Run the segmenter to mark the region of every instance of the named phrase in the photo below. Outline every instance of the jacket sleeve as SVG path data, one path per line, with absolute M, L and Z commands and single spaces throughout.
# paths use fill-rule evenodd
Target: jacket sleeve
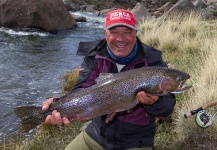
M 144 107 L 149 114 L 155 117 L 164 117 L 162 118 L 166 117 L 172 113 L 174 109 L 174 107 L 176 103 L 176 99 L 174 94 L 170 94 L 165 96 L 160 96 L 158 101 L 152 105 L 144 105 Z
M 80 69 L 77 81 L 73 89 L 66 94 L 70 94 L 76 92 L 78 90 L 89 87 L 95 84 L 95 80 L 99 75 L 99 73 L 97 69 L 95 64 L 95 60 L 94 56 L 86 56 L 83 61 L 81 65 L 81 69 Z

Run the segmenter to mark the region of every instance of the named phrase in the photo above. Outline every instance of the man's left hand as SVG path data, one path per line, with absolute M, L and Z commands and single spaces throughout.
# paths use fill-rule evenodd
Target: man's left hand
M 136 97 L 140 103 L 147 105 L 151 105 L 155 103 L 157 100 L 158 102 L 159 97 L 157 95 L 153 95 L 147 94 L 143 91 L 141 91 L 137 93 Z

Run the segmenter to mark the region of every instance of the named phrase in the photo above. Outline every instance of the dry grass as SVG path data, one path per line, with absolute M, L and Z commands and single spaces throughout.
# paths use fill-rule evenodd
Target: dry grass
M 206 39 L 209 34 L 204 34 L 204 29 L 203 20 L 202 22 L 199 14 L 197 14 L 192 13 L 188 15 L 183 17 L 182 15 L 176 15 L 168 17 L 165 17 L 159 20 L 154 20 L 156 19 L 144 21 L 140 24 L 141 30 L 142 30 L 139 35 L 143 42 L 144 42 L 151 46 L 156 47 L 162 51 L 164 59 L 169 63 L 173 62 L 176 60 L 181 62 L 180 58 L 188 60 L 190 56 L 188 56 L 185 54 L 196 55 L 199 53 L 201 53 L 201 49 L 200 49 L 203 43 L 200 39 Z
M 181 147 L 186 147 L 186 145 L 191 143 L 180 141 L 184 141 L 193 135 L 202 133 L 213 139 L 217 139 L 217 125 L 214 123 L 211 127 L 204 129 L 197 126 L 195 122 L 195 116 L 193 116 L 189 119 L 184 119 L 183 114 L 189 111 L 197 108 L 208 102 L 217 98 L 217 63 L 216 55 L 217 51 L 217 34 L 216 30 L 217 26 L 215 21 L 208 22 L 201 19 L 199 14 L 191 13 L 192 14 L 177 16 L 178 15 L 163 18 L 160 20 L 148 20 L 140 23 L 141 31 L 139 35 L 143 42 L 153 46 L 159 49 L 163 52 L 163 57 L 168 63 L 170 67 L 186 71 L 192 76 L 190 82 L 194 87 L 186 93 L 177 96 L 177 104 L 175 108 L 175 111 L 172 117 L 173 119 L 172 123 L 168 123 L 168 122 L 158 125 L 158 131 L 155 140 L 156 149 L 162 150 L 163 149 L 167 150 L 172 149 L 181 149 Z M 207 110 L 216 117 L 216 108 L 214 107 Z M 203 141 L 198 141 L 198 144 Z M 192 146 L 191 149 L 195 149 Z M 185 145 L 181 145 L 181 143 Z
M 188 111 L 196 109 L 213 100 L 217 98 L 217 68 L 216 70 L 217 62 L 216 58 L 217 48 L 217 39 L 210 39 L 210 41 L 206 43 L 205 41 L 203 48 L 202 46 L 202 49 L 209 51 L 206 55 L 202 56 L 204 57 L 201 64 L 197 66 L 197 71 L 193 75 L 192 81 L 193 85 L 193 89 L 189 91 L 189 99 L 180 104 L 182 105 L 182 109 L 178 111 L 179 115 L 178 114 L 179 117 L 177 121 L 177 131 L 181 134 L 187 135 L 193 131 L 194 133 L 195 126 L 191 124 L 195 124 L 194 117 L 191 118 L 187 120 L 183 120 L 183 114 Z M 206 129 L 206 132 L 211 135 L 216 137 L 217 138 L 216 134 L 212 134 L 217 132 L 217 124 L 213 123 L 212 127 Z M 215 117 L 216 115 L 216 107 L 213 107 L 207 110 Z M 204 130 L 200 130 L 203 132 L 204 134 Z
M 80 127 L 82 126 L 83 122 L 77 121 L 75 122 L 73 122 L 69 127 L 65 127 L 47 126 L 43 125 L 43 126 L 39 128 L 39 131 L 37 131 L 37 135 L 34 136 L 34 138 L 27 139 L 22 143 L 21 143 L 18 145 L 16 145 L 16 149 L 12 149 L 15 150 L 61 150 L 65 148 L 72 140 L 77 134 L 79 131 L 80 133 Z M 4 150 L 8 150 L 10 149 L 6 149 Z
M 75 69 L 68 71 L 65 73 L 64 78 L 66 82 L 62 87 L 62 93 L 64 96 L 64 94 L 72 89 L 77 81 L 77 78 L 80 70 L 79 68 L 75 68 Z

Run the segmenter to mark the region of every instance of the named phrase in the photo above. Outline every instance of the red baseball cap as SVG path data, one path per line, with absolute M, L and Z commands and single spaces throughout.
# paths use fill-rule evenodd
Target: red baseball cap
M 134 30 L 138 30 L 136 25 L 136 21 L 134 15 L 129 11 L 122 9 L 115 9 L 117 10 L 113 10 L 107 13 L 106 18 L 104 29 L 105 30 L 107 30 L 114 27 L 119 26 L 125 26 L 130 28 Z

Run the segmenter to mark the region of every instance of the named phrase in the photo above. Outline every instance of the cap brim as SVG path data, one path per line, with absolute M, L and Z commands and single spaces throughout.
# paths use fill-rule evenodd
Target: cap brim
M 124 26 L 137 31 L 139 29 L 136 27 L 128 24 L 122 23 L 115 23 L 117 24 L 113 24 L 106 26 L 108 27 L 104 27 L 104 30 L 108 30 L 115 27 L 120 26 Z

